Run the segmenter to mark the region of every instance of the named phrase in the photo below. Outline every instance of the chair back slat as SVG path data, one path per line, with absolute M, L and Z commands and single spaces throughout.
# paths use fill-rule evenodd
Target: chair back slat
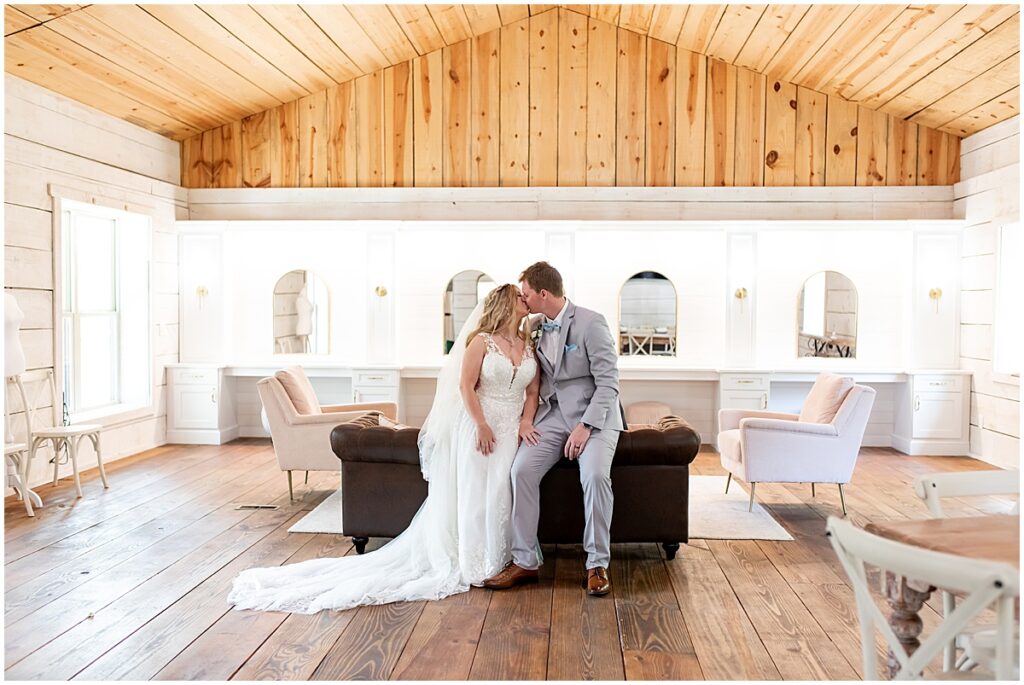
M 1020 472 L 1011 470 L 986 470 L 984 471 L 931 474 L 917 477 L 914 484 L 915 493 L 924 501 L 930 512 L 935 518 L 944 518 L 946 515 L 941 502 L 942 498 L 1020 494 Z
M 1013 610 L 1013 602 L 1002 601 L 1019 595 L 1019 573 L 1008 564 L 970 559 L 919 548 L 879 537 L 835 517 L 828 517 L 827 535 L 853 587 L 861 626 L 861 636 L 864 664 L 864 680 L 878 679 L 873 640 L 874 629 L 880 632 L 900 666 L 896 679 L 917 679 L 931 660 L 938 655 L 988 607 L 998 600 L 998 611 L 1005 623 L 1004 613 Z M 873 599 L 864 568 L 865 563 L 903 577 L 946 589 L 963 591 L 968 595 L 921 644 L 910 656 Z M 1004 671 L 1008 657 L 1000 652 Z

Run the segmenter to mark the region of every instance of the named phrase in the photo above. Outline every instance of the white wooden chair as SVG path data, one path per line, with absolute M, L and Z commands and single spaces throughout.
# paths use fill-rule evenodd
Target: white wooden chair
M 28 461 L 29 455 L 28 443 L 24 442 L 7 441 L 7 437 L 14 437 L 10 417 L 10 404 L 9 399 L 4 404 L 5 456 L 6 482 L 14 490 L 17 497 L 24 502 L 28 517 L 34 517 L 33 503 L 38 507 L 42 507 L 41 497 L 29 488 L 26 480 L 22 478 L 22 474 Z M 18 388 L 21 394 L 22 405 L 25 409 L 26 441 L 30 435 L 30 423 L 27 409 L 28 405 L 24 389 L 17 376 L 12 376 L 5 379 L 5 392 L 12 385 Z
M 1010 470 L 986 470 L 982 471 L 932 474 L 916 477 L 914 484 L 914 491 L 925 503 L 934 518 L 946 518 L 941 499 L 948 497 L 961 497 L 1020 494 L 1020 472 Z M 946 672 L 957 668 L 970 669 L 973 664 L 991 662 L 992 653 L 977 647 L 986 642 L 985 629 L 981 628 L 970 635 L 959 636 L 945 647 L 943 658 L 943 667 Z M 956 599 L 953 593 L 942 590 L 943 614 L 948 615 L 954 610 Z M 956 661 L 956 649 L 964 650 L 964 656 L 958 665 Z M 1019 500 L 1008 513 L 1019 514 Z M 968 650 L 984 660 L 968 659 Z M 973 649 L 967 649 L 973 638 Z
M 52 399 L 51 424 L 39 429 L 35 428 L 35 409 L 38 401 L 26 406 L 30 433 L 28 437 L 29 453 L 22 470 L 22 478 L 27 484 L 32 460 L 40 447 L 50 442 L 54 453 L 53 485 L 56 486 L 59 480 L 59 453 L 66 446 L 72 466 L 77 496 L 83 497 L 77 459 L 82 440 L 88 439 L 93 445 L 102 482 L 104 488 L 109 488 L 102 459 L 101 432 L 103 427 L 98 424 L 82 424 L 63 426 L 58 406 L 61 404 L 56 389 L 54 375 L 52 369 L 47 371 L 47 382 L 43 385 L 49 387 Z M 16 377 L 16 382 L 24 395 L 20 377 Z
M 965 632 L 973 620 L 995 602 L 997 613 L 997 629 L 992 637 L 994 645 L 994 675 L 999 680 L 1014 679 L 1019 668 L 1014 644 L 1016 629 L 1014 615 L 1015 598 L 1019 595 L 1019 573 L 1008 564 L 971 559 L 923 549 L 880 537 L 857 528 L 849 522 L 829 516 L 826 533 L 854 589 L 860 626 L 864 680 L 878 680 L 873 630 L 879 630 L 900 666 L 896 679 L 921 679 L 924 668 L 957 635 Z M 967 594 L 963 603 L 946 616 L 934 632 L 924 640 L 912 655 L 908 655 L 871 595 L 864 566 L 865 562 L 887 572 L 939 587 Z

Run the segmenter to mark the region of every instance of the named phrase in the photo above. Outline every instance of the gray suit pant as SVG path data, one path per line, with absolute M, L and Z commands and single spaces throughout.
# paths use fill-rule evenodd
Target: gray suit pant
M 564 445 L 572 431 L 556 403 L 535 427 L 542 434 L 538 445 L 521 444 L 512 467 L 513 502 L 512 521 L 512 556 L 517 565 L 526 569 L 537 569 L 542 562 L 537 535 L 540 512 L 540 483 L 545 474 L 562 458 Z M 584 496 L 585 522 L 583 545 L 587 555 L 587 568 L 608 567 L 610 562 L 610 530 L 613 508 L 613 499 L 610 471 L 619 436 L 619 431 L 594 429 L 579 458 L 581 484 Z

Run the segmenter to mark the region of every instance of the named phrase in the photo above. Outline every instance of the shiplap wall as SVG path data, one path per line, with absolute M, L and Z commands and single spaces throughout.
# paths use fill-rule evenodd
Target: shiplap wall
M 768 186 L 947 185 L 959 179 L 959 138 L 708 57 L 559 7 L 186 139 L 182 146 L 182 185 L 189 188 L 281 187 L 487 186 Z
M 1003 467 L 1020 468 L 1020 387 L 993 379 L 992 366 L 992 336 L 994 317 L 997 237 L 1000 226 L 1019 221 L 1020 174 L 1019 169 L 1019 115 L 963 140 L 961 164 L 964 180 L 954 186 L 956 201 L 967 220 L 962 243 L 960 367 L 973 371 L 970 438 L 971 454 L 983 460 Z
M 22 80 L 5 75 L 5 205 L 4 209 L 5 289 L 13 294 L 26 314 L 20 335 L 30 369 L 25 376 L 30 403 L 47 369 L 54 368 L 53 306 L 60 303 L 54 295 L 53 237 L 51 184 L 64 188 L 81 199 L 95 198 L 99 203 L 120 202 L 151 208 L 153 257 L 153 365 L 155 412 L 150 416 L 106 427 L 102 434 L 106 462 L 165 443 L 166 424 L 165 364 L 178 361 L 178 304 L 177 247 L 175 221 L 187 216 L 187 193 L 176 185 L 180 175 L 179 145 L 163 137 L 77 103 Z M 8 391 L 14 435 L 23 440 L 25 425 L 22 404 L 14 391 Z M 43 483 L 53 475 L 47 464 L 52 455 L 48 451 L 37 454 L 29 484 Z M 91 447 L 83 443 L 80 468 L 86 469 L 96 465 Z M 43 409 L 47 421 L 52 404 L 44 391 Z M 71 473 L 69 465 L 61 468 L 62 474 Z

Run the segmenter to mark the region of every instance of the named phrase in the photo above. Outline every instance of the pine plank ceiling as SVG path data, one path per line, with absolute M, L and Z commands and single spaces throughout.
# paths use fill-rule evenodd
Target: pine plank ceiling
M 324 4 L 226 5 L 5 5 L 5 71 L 93 107 L 178 140 L 551 9 L 557 5 Z M 959 136 L 967 136 L 1019 113 L 1019 5 L 792 5 L 593 4 L 561 6 L 671 44 Z

